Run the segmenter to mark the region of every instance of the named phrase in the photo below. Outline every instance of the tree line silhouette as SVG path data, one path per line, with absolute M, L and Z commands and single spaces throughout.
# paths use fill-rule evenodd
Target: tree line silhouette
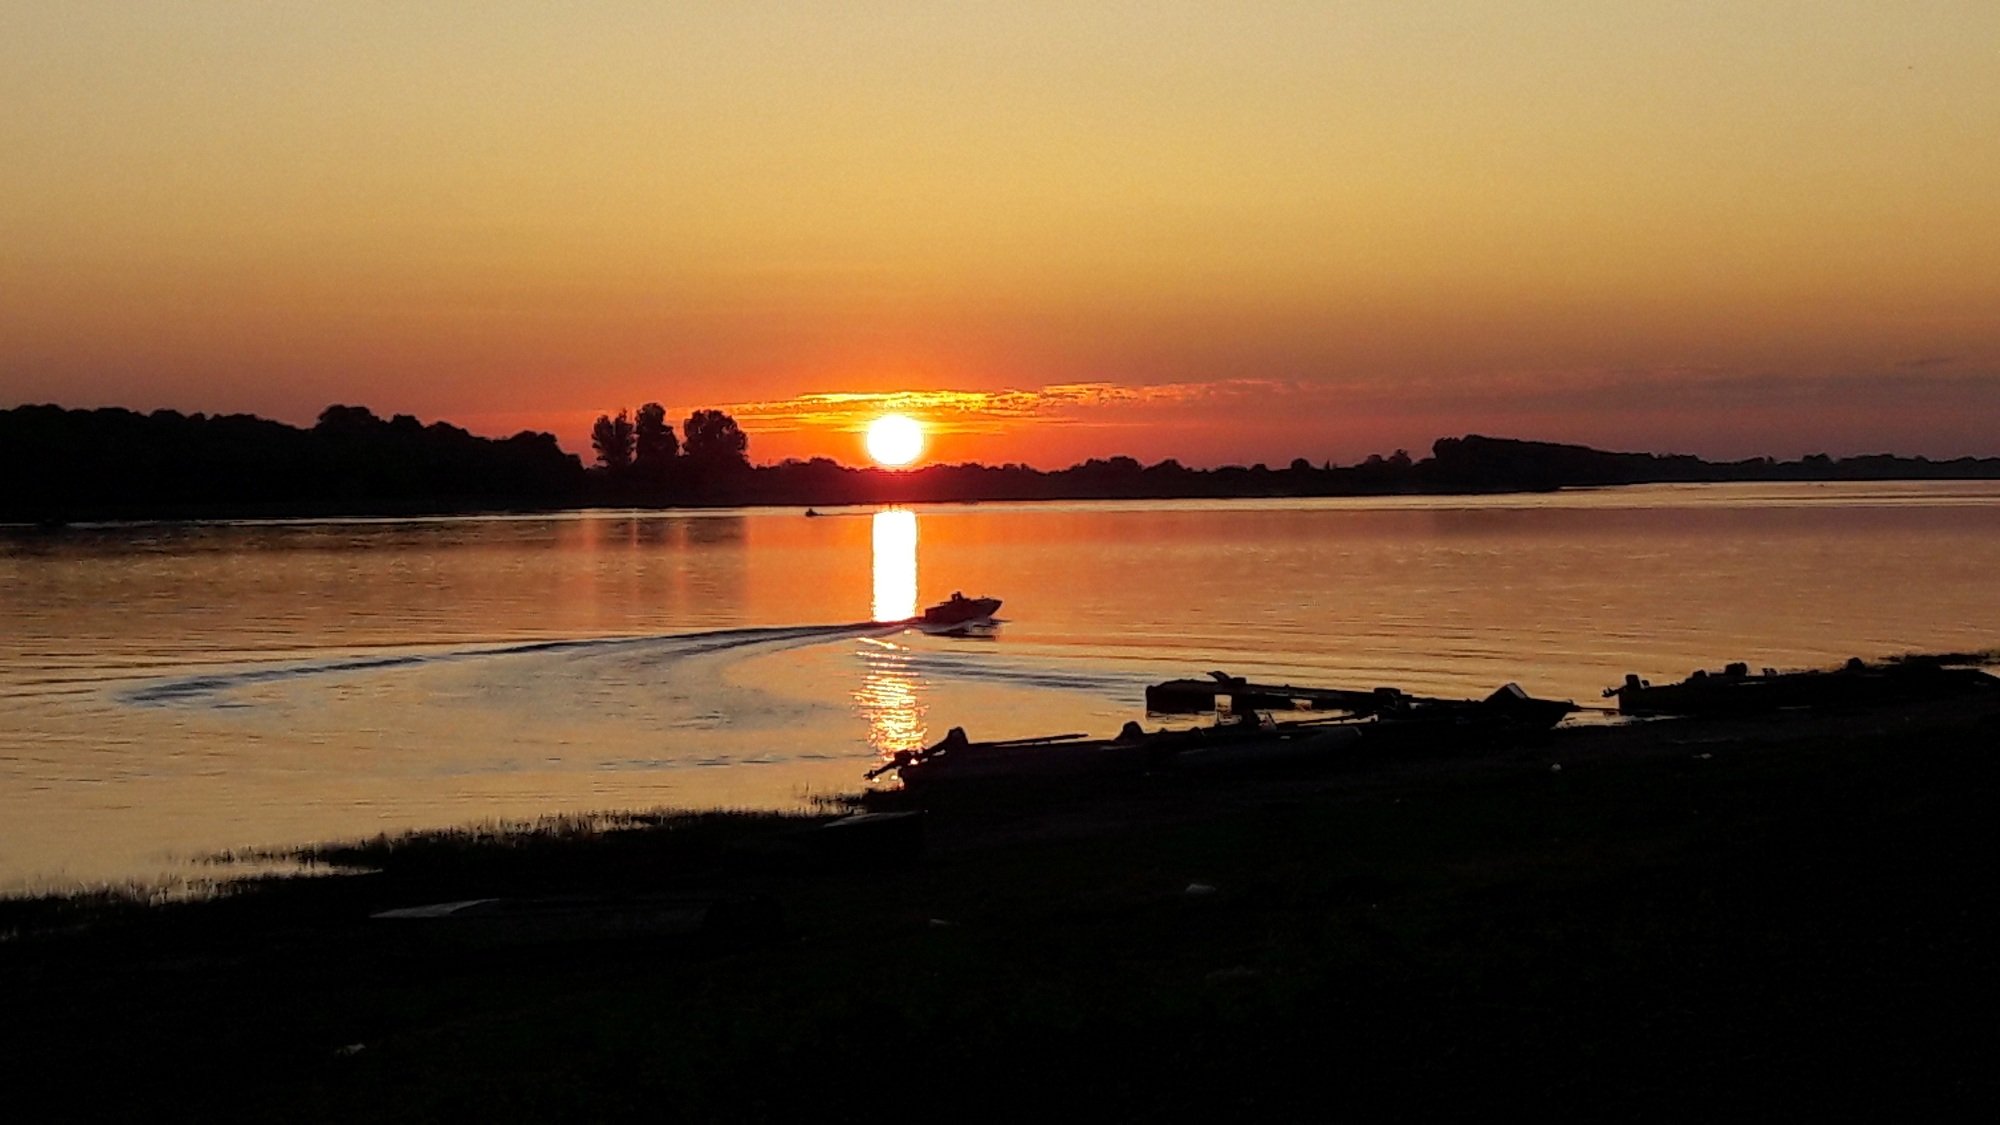
M 731 415 L 717 409 L 696 409 L 683 422 L 680 438 L 666 419 L 666 409 L 657 402 L 647 402 L 634 414 L 622 409 L 615 416 L 599 415 L 592 428 L 591 443 L 597 462 L 592 475 L 593 492 L 601 499 L 646 503 L 672 497 L 686 502 L 727 495 L 751 469 L 748 457 L 748 438 Z
M 1505 492 L 1665 482 L 1933 479 L 2000 479 L 2000 458 L 1936 461 L 1883 454 L 1837 459 L 1819 453 L 1790 462 L 1762 458 L 1717 463 L 1686 455 L 1607 452 L 1580 446 L 1469 435 L 1437 440 L 1426 459 L 1399 450 L 1344 466 L 1298 458 L 1275 470 L 1263 464 L 1195 470 L 1170 459 L 1147 465 L 1131 457 L 1094 458 L 1054 472 L 1022 465 L 936 464 L 913 470 L 856 469 L 822 457 L 753 467 L 747 435 L 727 412 L 704 408 L 687 415 L 677 436 L 658 402 L 598 418 L 591 431 L 594 466 L 562 450 L 552 434 L 525 431 L 504 439 L 481 438 L 444 422 L 422 423 L 408 414 L 383 419 L 362 406 L 330 405 L 308 430 L 251 416 L 27 406 L 0 411 L 0 522 L 53 524 L 90 519 L 390 515 L 600 506 L 833 505 L 933 501 L 1334 496 L 1403 493 Z
M 483 438 L 441 421 L 425 425 L 407 414 L 385 419 L 360 406 L 330 405 L 309 430 L 244 414 L 210 416 L 163 410 L 145 414 L 123 409 L 67 410 L 50 404 L 0 411 L 0 520 L 39 522 L 102 518 L 438 513 L 512 507 L 551 507 L 574 503 L 584 488 L 583 466 L 547 433 L 523 432 L 501 440 Z

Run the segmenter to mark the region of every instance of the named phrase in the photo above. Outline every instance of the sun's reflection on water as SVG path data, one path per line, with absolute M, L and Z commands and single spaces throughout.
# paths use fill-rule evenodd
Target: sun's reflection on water
M 869 724 L 868 740 L 871 747 L 884 760 L 900 751 L 917 749 L 924 745 L 926 730 L 926 708 L 919 695 L 919 681 L 909 668 L 910 654 L 906 648 L 894 642 L 870 638 L 862 642 L 869 647 L 862 654 L 867 669 L 853 695 L 854 702 Z
M 884 759 L 900 751 L 921 748 L 925 734 L 925 709 L 918 695 L 919 681 L 910 668 L 910 650 L 894 641 L 870 638 L 862 655 L 867 669 L 852 698 L 869 724 L 869 745 Z M 918 525 L 914 511 L 894 509 L 874 513 L 872 528 L 873 618 L 878 621 L 899 621 L 916 616 L 918 602 L 917 569 Z
M 917 611 L 917 554 L 918 532 L 916 514 L 910 510 L 893 509 L 876 512 L 873 517 L 873 618 L 878 621 L 897 621 L 915 616 Z

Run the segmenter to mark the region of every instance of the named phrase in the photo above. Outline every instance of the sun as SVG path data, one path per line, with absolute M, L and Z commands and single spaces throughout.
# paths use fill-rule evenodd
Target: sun
M 904 415 L 888 413 L 869 424 L 865 439 L 868 452 L 877 463 L 887 467 L 899 467 L 909 465 L 922 453 L 924 445 L 924 432 L 920 423 Z

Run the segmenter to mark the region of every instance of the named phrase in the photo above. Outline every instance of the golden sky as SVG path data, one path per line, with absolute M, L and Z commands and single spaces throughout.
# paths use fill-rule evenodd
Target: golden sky
M 856 463 L 864 418 L 894 403 L 942 426 L 931 455 L 1046 465 L 1120 453 L 1192 463 L 1346 460 L 1468 431 L 1717 456 L 1875 451 L 2000 455 L 2000 2 L 1426 3 L 749 3 L 103 3 L 9 0 L 0 18 L 0 401 L 251 412 L 304 423 L 333 401 L 451 420 L 488 434 L 547 428 L 581 452 L 594 414 L 657 399 L 677 418 L 704 405 L 738 412 L 756 460 L 821 454 Z

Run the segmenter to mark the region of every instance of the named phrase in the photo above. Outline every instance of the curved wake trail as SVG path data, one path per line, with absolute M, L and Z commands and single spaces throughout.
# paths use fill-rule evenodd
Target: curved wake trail
M 218 702 L 226 693 L 249 686 L 293 682 L 315 677 L 403 668 L 422 668 L 507 657 L 571 653 L 585 654 L 635 651 L 668 658 L 689 657 L 757 646 L 788 646 L 863 635 L 902 628 L 871 621 L 836 625 L 740 628 L 704 632 L 540 641 L 494 646 L 461 647 L 414 653 L 285 662 L 153 680 L 118 693 L 119 701 L 138 706 L 192 705 Z
M 1151 680 L 1146 674 L 1085 668 L 1069 668 L 1031 664 L 995 658 L 989 654 L 949 654 L 927 653 L 912 661 L 912 666 L 935 678 L 1005 686 L 1073 691 L 1119 698 L 1139 694 Z

